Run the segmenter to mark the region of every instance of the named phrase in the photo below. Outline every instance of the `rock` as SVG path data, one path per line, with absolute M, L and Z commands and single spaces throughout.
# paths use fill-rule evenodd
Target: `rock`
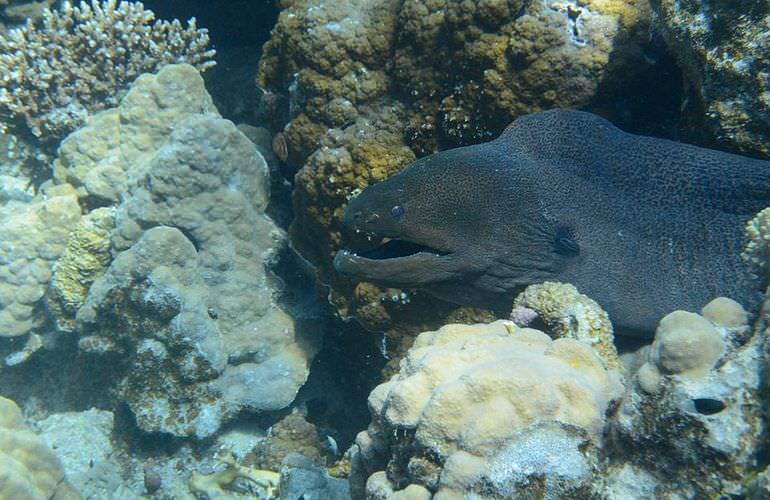
M 333 500 L 346 500 L 351 498 L 350 488 L 346 480 L 330 477 L 326 471 L 312 460 L 298 453 L 293 453 L 286 456 L 281 465 L 280 494 L 281 500 L 299 500 L 313 498 Z
M 770 84 L 770 21 L 768 5 L 765 0 L 747 0 L 731 2 L 712 0 L 693 2 L 681 0 L 653 0 L 651 4 L 656 13 L 657 25 L 685 73 L 693 90 L 693 100 L 701 101 L 694 108 L 699 115 L 695 117 L 725 146 L 744 152 L 765 155 L 770 154 L 770 95 L 767 90 Z
M 70 483 L 86 498 L 108 498 L 122 484 L 121 469 L 115 458 L 112 442 L 112 435 L 114 424 L 113 413 L 93 408 L 87 411 L 59 413 L 53 414 L 38 423 L 41 439 L 54 450 L 61 461 Z
M 762 442 L 762 351 L 763 335 L 754 335 L 742 344 L 735 343 L 735 331 L 712 323 L 697 314 L 677 310 L 661 320 L 647 361 L 638 371 L 610 422 L 610 431 L 614 462 L 633 464 L 634 474 L 655 480 L 655 496 L 690 497 L 717 497 L 741 494 L 743 480 L 754 471 Z M 719 302 L 703 309 L 710 312 L 721 306 Z M 607 478 L 622 478 L 609 472 Z

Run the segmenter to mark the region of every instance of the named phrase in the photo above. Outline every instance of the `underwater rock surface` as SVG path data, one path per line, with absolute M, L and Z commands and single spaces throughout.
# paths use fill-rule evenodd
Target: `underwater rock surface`
M 694 95 L 701 103 L 702 116 L 696 117 L 722 144 L 744 152 L 768 156 L 770 152 L 768 138 L 770 131 L 770 7 L 765 0 L 732 1 L 706 0 L 695 2 L 680 0 L 651 0 L 658 26 L 693 87 Z

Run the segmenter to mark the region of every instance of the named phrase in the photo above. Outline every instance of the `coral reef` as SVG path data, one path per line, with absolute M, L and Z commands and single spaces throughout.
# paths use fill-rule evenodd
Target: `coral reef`
M 764 0 L 728 2 L 713 0 L 694 2 L 679 0 L 653 0 L 651 3 L 656 13 L 657 25 L 687 75 L 694 99 L 700 102 L 701 106 L 695 106 L 698 122 L 712 133 L 720 144 L 740 151 L 768 156 L 770 152 L 767 139 L 770 134 L 770 32 L 770 8 Z
M 57 0 L 0 0 L 0 29 L 5 30 L 9 26 L 14 26 L 25 23 L 31 19 L 37 20 L 42 16 L 45 9 L 50 8 Z
M 128 364 L 116 392 L 131 408 L 141 429 L 183 436 L 210 437 L 220 425 L 243 409 L 256 411 L 277 410 L 289 404 L 307 377 L 309 361 L 315 350 L 314 341 L 301 339 L 292 319 L 276 302 L 277 283 L 268 270 L 286 240 L 283 232 L 263 213 L 268 200 L 267 165 L 254 146 L 232 123 L 219 117 L 211 107 L 199 73 L 190 65 L 175 65 L 138 79 L 117 110 L 122 120 L 119 149 L 130 161 L 121 172 L 126 183 L 116 215 L 111 247 L 118 253 L 104 274 L 95 280 L 75 318 L 81 349 L 99 355 L 122 352 Z M 115 157 L 110 145 L 92 141 L 93 133 L 85 128 L 68 146 L 91 160 L 92 172 Z M 180 114 L 173 101 L 184 89 L 192 89 L 202 96 L 200 105 Z M 60 158 L 60 178 L 75 180 L 81 171 Z M 162 124 L 147 117 L 157 108 L 167 121 Z M 114 109 L 95 115 L 91 125 L 103 123 L 103 115 L 115 115 Z
M 252 451 L 248 461 L 257 468 L 262 469 L 278 471 L 284 458 L 293 452 L 300 453 L 307 458 L 320 464 L 324 462 L 324 455 L 318 430 L 315 426 L 306 420 L 306 416 L 297 410 L 294 411 L 269 428 L 268 435 L 257 443 Z
M 65 500 L 75 500 L 81 497 L 66 481 L 63 469 L 56 455 L 24 423 L 21 412 L 13 401 L 0 396 L 0 499 L 18 499 L 43 500 L 54 498 Z
M 71 186 L 54 186 L 44 190 L 31 201 L 11 199 L 0 205 L 0 303 L 0 337 L 14 337 L 29 333 L 43 326 L 47 320 L 44 310 L 43 298 L 52 274 L 52 267 L 65 250 L 69 234 L 77 225 L 81 218 L 81 210 L 76 196 Z
M 206 90 L 202 79 L 193 68 L 187 65 L 171 65 L 163 68 L 157 75 L 147 74 L 140 76 L 121 101 L 118 107 L 94 114 L 83 127 L 70 135 L 62 142 L 58 157 L 54 163 L 54 179 L 60 183 L 69 183 L 76 188 L 82 204 L 86 206 L 117 204 L 128 188 L 128 182 L 133 170 L 149 160 L 166 141 L 178 123 L 187 117 L 204 114 L 218 115 L 211 98 Z
M 677 310 L 661 320 L 647 363 L 640 368 L 622 401 L 610 427 L 617 458 L 640 475 L 653 479 L 655 496 L 690 497 L 717 497 L 741 494 L 744 480 L 755 471 L 762 442 L 762 378 L 764 331 L 746 339 L 747 324 L 738 324 L 737 318 L 746 318 L 745 311 L 736 303 L 722 298 L 704 307 L 703 314 L 720 320 L 721 325 L 712 323 L 701 315 Z
M 585 1 L 581 2 L 519 1 L 454 2 L 443 0 L 410 0 L 403 3 L 399 16 L 393 75 L 396 88 L 419 108 L 409 125 L 414 139 L 425 141 L 423 136 L 438 132 L 438 140 L 448 145 L 460 145 L 488 140 L 512 120 L 520 115 L 549 108 L 585 105 L 594 98 L 599 83 L 621 67 L 632 68 L 634 60 L 644 67 L 638 48 L 644 44 L 649 22 L 649 8 L 645 1 Z M 624 79 L 630 76 L 614 74 L 615 78 Z
M 91 112 L 115 105 L 128 85 L 142 73 L 156 71 L 166 64 L 186 62 L 204 70 L 213 64 L 214 51 L 208 48 L 208 35 L 205 29 L 198 29 L 193 18 L 185 29 L 179 21 L 154 21 L 154 15 L 139 2 L 90 0 L 75 6 L 65 0 L 60 10 L 44 10 L 40 25 L 31 21 L 0 36 L 0 114 L 13 127 L 13 131 L 34 136 L 42 146 L 54 149 L 61 139 L 80 126 Z
M 573 285 L 553 282 L 545 282 L 540 284 L 530 285 L 514 300 L 512 318 L 518 326 L 528 326 L 536 317 L 544 323 L 546 332 L 553 338 L 570 338 L 582 341 L 592 346 L 609 367 L 618 368 L 621 364 L 614 342 L 613 328 L 608 315 L 595 301 L 580 293 Z M 529 309 L 535 314 L 518 322 L 513 318 L 525 312 Z
M 367 490 L 381 489 L 373 472 L 387 470 L 387 480 L 395 491 L 414 484 L 440 494 L 472 494 L 511 497 L 517 492 L 541 493 L 547 495 L 580 495 L 589 491 L 608 404 L 621 395 L 622 385 L 617 371 L 608 371 L 591 348 L 583 342 L 566 338 L 554 340 L 536 330 L 518 328 L 508 320 L 489 324 L 465 325 L 447 325 L 437 331 L 421 333 L 402 362 L 399 373 L 373 391 L 368 399 L 373 419 L 368 430 L 358 435 L 354 449 L 352 483 L 360 492 L 363 480 L 370 476 Z M 557 455 L 562 465 L 552 465 Z

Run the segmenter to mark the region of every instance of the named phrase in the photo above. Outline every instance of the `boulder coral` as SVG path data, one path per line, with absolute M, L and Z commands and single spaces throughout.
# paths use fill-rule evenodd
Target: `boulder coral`
M 654 496 L 691 497 L 719 497 L 741 494 L 744 480 L 756 472 L 762 445 L 762 377 L 764 332 L 746 335 L 749 325 L 741 324 L 740 318 L 746 319 L 746 312 L 734 301 L 720 298 L 705 306 L 701 315 L 683 311 L 672 312 L 660 321 L 647 362 L 637 371 L 610 425 L 611 440 L 617 463 L 624 463 L 653 486 Z M 611 469 L 606 475 L 611 476 L 619 471 Z
M 517 492 L 539 493 L 548 496 L 586 494 L 589 490 L 598 450 L 601 446 L 606 410 L 622 392 L 619 372 L 607 369 L 589 345 L 573 339 L 551 339 L 541 331 L 518 328 L 512 322 L 500 320 L 489 324 L 464 325 L 452 324 L 435 331 L 420 334 L 402 362 L 399 373 L 373 390 L 368 400 L 373 420 L 367 431 L 358 435 L 353 451 L 353 484 L 369 478 L 366 488 L 381 490 L 383 476 L 376 471 L 387 471 L 387 482 L 394 491 L 417 485 L 439 495 L 478 495 L 510 497 Z M 553 465 L 557 455 L 562 465 Z
M 57 179 L 74 181 L 84 206 L 97 200 L 104 204 L 115 203 L 115 227 L 110 233 L 110 249 L 116 255 L 102 275 L 95 278 L 74 318 L 80 349 L 98 356 L 122 354 L 115 394 L 131 408 L 141 430 L 207 438 L 241 410 L 261 411 L 278 410 L 290 404 L 306 377 L 317 343 L 306 337 L 277 300 L 279 283 L 268 270 L 286 244 L 285 234 L 264 213 L 269 197 L 267 163 L 246 136 L 216 112 L 199 73 L 190 65 L 171 65 L 156 74 L 139 77 L 118 108 L 96 114 L 88 126 L 68 138 L 57 163 Z M 110 142 L 98 141 L 100 124 L 120 119 L 120 134 Z M 89 178 L 102 179 L 104 171 L 121 182 L 117 196 Z M 51 293 L 67 296 L 61 280 Z
M 15 337 L 34 332 L 45 326 L 47 321 L 43 299 L 57 259 L 64 253 L 70 232 L 75 228 L 81 219 L 81 210 L 77 198 L 71 186 L 50 186 L 30 201 L 11 199 L 0 203 L 0 297 L 0 337 Z

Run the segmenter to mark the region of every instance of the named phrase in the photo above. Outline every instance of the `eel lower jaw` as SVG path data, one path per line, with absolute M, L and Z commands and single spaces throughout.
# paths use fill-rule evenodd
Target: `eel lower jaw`
M 365 254 L 358 254 L 349 250 L 342 250 L 337 253 L 334 260 L 334 267 L 339 273 L 353 277 L 363 281 L 369 281 L 390 286 L 409 287 L 416 287 L 430 283 L 452 279 L 460 274 L 462 267 L 455 253 L 441 253 L 428 250 L 420 251 L 407 255 L 390 257 L 378 255 L 376 249 Z

